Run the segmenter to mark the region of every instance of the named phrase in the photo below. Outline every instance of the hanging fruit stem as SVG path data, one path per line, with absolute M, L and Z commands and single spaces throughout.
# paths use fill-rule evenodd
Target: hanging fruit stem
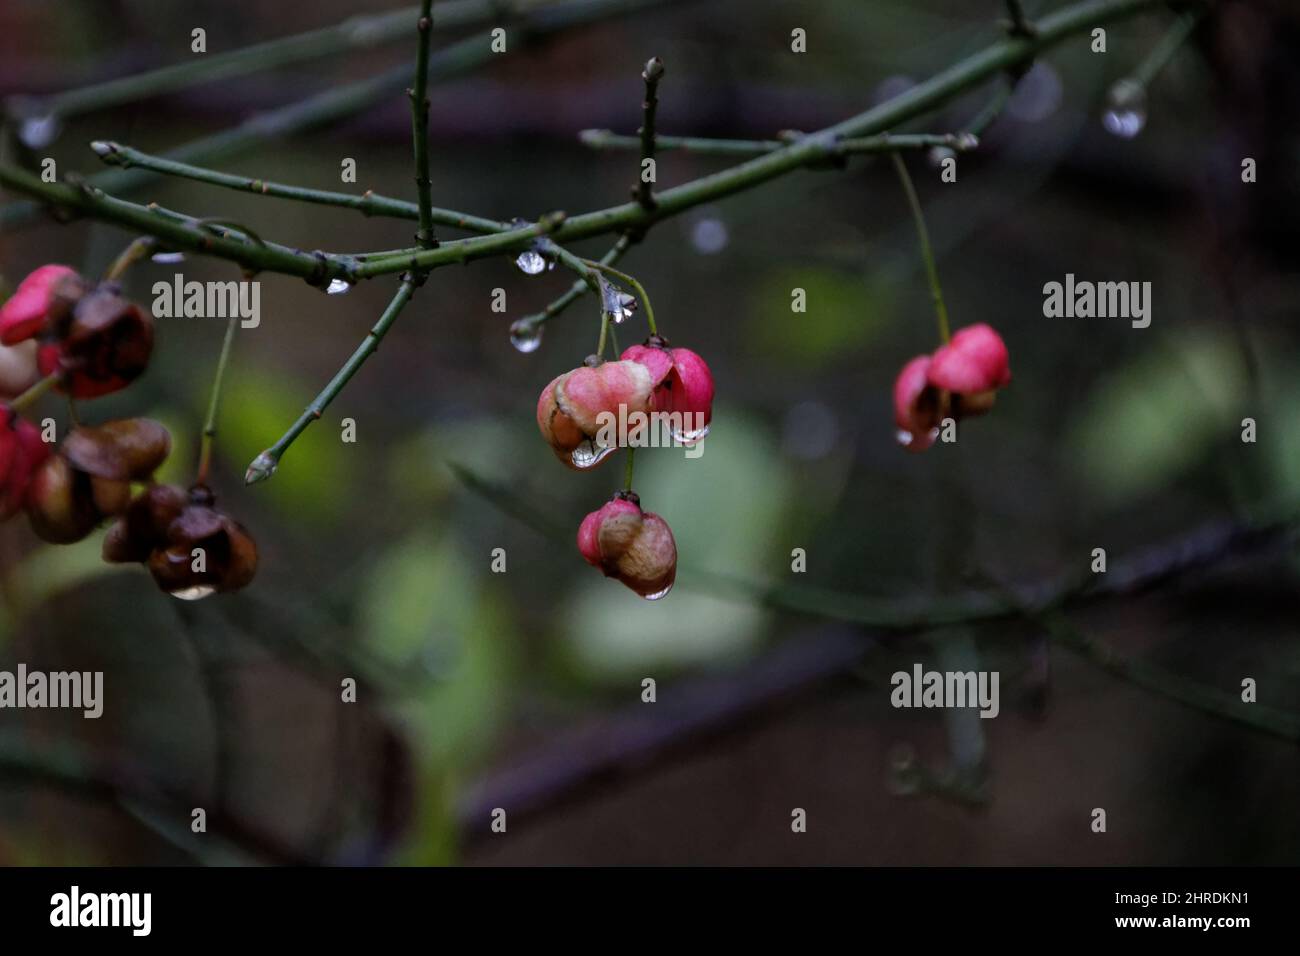
M 628 447 L 625 465 L 624 490 L 630 492 L 633 484 L 634 471 L 635 447 Z
M 104 281 L 115 281 L 121 278 L 129 268 L 139 261 L 153 254 L 159 244 L 156 238 L 149 236 L 144 236 L 136 239 L 116 258 L 103 275 Z
M 216 420 L 224 377 L 232 349 L 234 334 L 238 319 L 238 315 L 233 315 L 228 322 L 220 354 L 218 360 L 202 435 L 199 463 L 195 481 L 195 485 L 206 485 L 208 480 L 213 445 L 216 432 Z
M 920 203 L 905 164 L 896 151 L 891 156 L 910 207 L 918 233 L 922 255 L 926 268 L 936 313 L 940 338 L 945 344 L 951 339 L 948 315 L 939 279 L 934 255 Z
M 35 383 L 25 391 L 6 404 L 14 412 L 20 411 L 37 400 L 51 389 L 58 385 L 63 376 L 62 372 L 56 371 Z
M 601 312 L 601 321 L 597 347 L 595 353 L 599 357 L 603 358 L 605 353 L 607 338 L 610 322 L 610 317 L 607 311 L 602 307 Z

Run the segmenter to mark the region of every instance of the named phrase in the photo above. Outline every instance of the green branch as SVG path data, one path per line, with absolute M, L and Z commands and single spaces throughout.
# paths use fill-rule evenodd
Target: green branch
M 658 193 L 654 210 L 647 210 L 635 201 L 569 218 L 552 236 L 562 242 L 618 231 L 638 230 L 692 207 L 744 191 L 834 155 L 835 144 L 842 139 L 877 134 L 931 110 L 1015 64 L 1030 60 L 1035 54 L 1095 25 L 1118 20 L 1161 5 L 1163 0 L 1087 0 L 1040 20 L 1035 37 L 1006 37 L 896 97 L 815 134 L 731 168 Z M 409 269 L 428 269 L 450 262 L 462 262 L 497 252 L 517 250 L 524 230 L 492 237 L 475 237 L 406 257 L 365 262 L 359 271 L 362 276 L 382 275 Z
M 1036 33 L 1036 29 L 1026 16 L 1021 0 L 1006 0 L 1009 20 L 1009 30 L 1013 36 L 1033 37 Z
M 46 96 L 18 96 L 6 101 L 6 112 L 19 118 L 36 117 L 62 118 L 115 107 L 212 81 L 230 79 L 262 71 L 328 57 L 350 50 L 372 48 L 404 38 L 417 8 L 409 7 L 386 13 L 355 16 L 340 23 L 222 53 L 212 53 L 176 64 Z M 491 0 L 450 0 L 440 8 L 439 27 L 467 25 L 499 17 L 502 4 Z
M 412 86 L 408 91 L 411 105 L 412 133 L 418 208 L 417 244 L 423 248 L 434 248 L 438 244 L 434 234 L 432 215 L 432 202 L 428 142 L 429 137 L 428 122 L 429 109 L 428 82 L 433 0 L 422 0 L 417 28 L 418 39 L 415 78 Z
M 1138 86 L 1144 88 L 1148 86 L 1169 63 L 1187 40 L 1199 22 L 1204 9 L 1184 11 L 1146 57 L 1131 74 L 1130 80 Z
M 827 145 L 824 154 L 826 158 L 940 146 L 946 146 L 959 152 L 978 147 L 978 140 L 967 134 L 901 134 L 845 139 Z M 772 153 L 788 146 L 792 140 L 754 140 L 658 135 L 654 137 L 653 151 L 681 151 L 704 155 L 749 156 Z M 588 129 L 581 132 L 578 137 L 584 145 L 596 149 L 644 149 L 641 137 L 621 135 L 602 129 Z
M 1162 0 L 1086 0 L 1041 20 L 1035 37 L 1007 37 L 894 98 L 827 129 L 739 165 L 656 194 L 656 207 L 649 211 L 635 201 L 569 218 L 552 233 L 560 242 L 615 232 L 639 231 L 664 218 L 756 186 L 834 155 L 835 144 L 843 139 L 877 134 L 933 109 L 1013 65 L 1031 59 L 1036 53 L 1097 24 L 1112 22 L 1160 5 Z M 507 232 L 442 243 L 438 248 L 407 255 L 379 257 L 357 264 L 353 278 L 369 278 L 411 270 L 424 271 L 449 263 L 460 263 L 490 255 L 518 251 L 539 234 L 535 226 L 523 226 Z M 66 196 L 67 187 L 43 183 L 22 171 L 0 166 L 0 183 L 49 201 L 51 197 Z M 615 0 L 587 0 L 582 10 L 550 8 L 551 19 L 542 22 L 555 28 L 571 17 L 590 14 L 591 8 L 607 10 Z M 280 271 L 302 275 L 300 262 Z M 618 6 L 642 5 L 652 0 L 626 0 Z M 249 251 L 242 246 L 233 252 L 247 259 Z M 264 261 L 259 268 L 274 268 Z
M 248 272 L 271 272 L 300 277 L 316 285 L 324 285 L 334 278 L 355 281 L 355 271 L 360 263 L 354 258 L 304 252 L 274 243 L 251 241 L 250 237 L 154 206 L 143 206 L 112 197 L 89 184 L 44 183 L 34 174 L 15 166 L 0 163 L 0 186 L 29 195 L 40 196 L 43 202 L 63 214 L 83 214 L 96 220 L 115 224 L 137 233 L 156 237 L 172 249 L 217 257 L 239 264 Z
M 226 372 L 231 354 L 235 332 L 240 320 L 239 315 L 233 315 L 228 319 L 210 393 L 209 403 L 202 432 L 200 454 L 195 484 L 206 485 L 208 481 L 213 447 L 216 431 L 216 421 Z
M 356 210 L 366 216 L 379 216 L 418 221 L 419 211 L 417 204 L 368 191 L 360 195 L 276 183 L 262 179 L 225 173 L 156 156 L 115 142 L 97 141 L 91 143 L 92 150 L 106 163 L 124 168 L 137 167 L 164 175 L 187 179 L 211 185 L 269 197 Z M 437 224 L 477 232 L 488 233 L 509 230 L 510 224 L 453 210 L 430 207 L 431 220 Z M 406 250 L 398 250 L 389 254 L 397 254 Z
M 548 305 L 543 311 L 526 316 L 514 322 L 511 327 L 512 336 L 528 339 L 548 321 L 564 311 L 585 293 L 592 290 L 589 278 L 581 275 L 567 291 Z M 597 261 L 600 266 L 610 266 L 617 262 L 632 244 L 631 237 L 625 234 Z
M 1245 703 L 1237 696 L 1204 685 L 1139 659 L 1120 655 L 1111 647 L 1093 638 L 1072 625 L 1061 614 L 1049 616 L 1043 622 L 1056 642 L 1089 663 L 1124 681 L 1198 711 L 1230 721 L 1295 743 L 1300 742 L 1300 715 L 1258 703 Z
M 363 341 L 297 420 L 272 447 L 259 454 L 246 470 L 245 483 L 250 484 L 270 478 L 275 471 L 283 454 L 297 438 L 312 422 L 318 420 L 329 405 L 369 357 L 377 350 L 380 343 L 414 293 L 417 283 L 413 276 L 405 275 L 398 291 Z
M 406 63 L 371 78 L 328 90 L 287 106 L 259 114 L 230 129 L 188 143 L 166 153 L 166 158 L 186 163 L 213 162 L 234 156 L 260 143 L 333 123 L 364 111 L 408 87 L 411 69 Z M 675 0 L 570 0 L 550 6 L 531 9 L 519 19 L 517 50 L 529 42 L 566 28 L 627 14 Z M 491 31 L 482 31 L 430 55 L 429 80 L 446 79 L 487 63 L 497 55 L 491 52 Z M 151 181 L 153 174 L 144 169 L 107 171 L 90 178 L 91 184 L 109 193 L 126 193 Z M 16 202 L 0 207 L 0 231 L 33 222 L 38 217 L 43 205 L 38 202 Z M 489 1 L 489 5 L 509 16 L 512 8 Z
M 658 57 L 654 57 L 646 63 L 642 73 L 645 89 L 645 95 L 642 106 L 643 112 L 643 122 L 638 132 L 640 147 L 641 162 L 634 194 L 638 203 L 646 210 L 653 210 L 655 203 L 653 195 L 653 183 L 647 179 L 645 165 L 648 159 L 653 167 L 656 141 L 655 130 L 655 120 L 658 102 L 657 89 L 664 72 L 662 60 Z

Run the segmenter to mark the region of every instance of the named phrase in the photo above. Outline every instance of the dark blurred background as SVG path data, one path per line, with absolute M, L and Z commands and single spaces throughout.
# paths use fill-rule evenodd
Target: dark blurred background
M 247 592 L 186 605 L 158 592 L 144 572 L 100 563 L 98 536 L 73 547 L 40 546 L 20 517 L 0 529 L 0 668 L 104 670 L 106 707 L 98 722 L 67 711 L 0 711 L 0 750 L 39 758 L 0 762 L 0 863 L 271 862 L 288 859 L 339 863 L 1082 864 L 1295 863 L 1300 847 L 1297 747 L 1140 690 L 1051 645 L 1032 621 L 888 636 L 816 613 L 790 614 L 760 599 L 767 584 L 918 603 L 960 589 L 1025 585 L 1087 570 L 1095 546 L 1113 562 L 1206 525 L 1293 501 L 1300 479 L 1296 214 L 1300 207 L 1300 16 L 1283 2 L 1218 3 L 1150 90 L 1145 128 L 1133 139 L 1105 131 L 1106 90 L 1142 60 L 1172 21 L 1167 11 L 1110 26 L 1105 56 L 1075 37 L 1037 63 L 951 185 L 919 153 L 907 157 L 925 207 L 954 324 L 991 322 L 1008 341 L 1014 378 L 992 414 L 963 428 L 959 445 L 910 456 L 895 443 L 889 389 L 903 362 L 935 345 L 934 319 L 911 220 L 887 158 L 798 173 L 659 225 L 621 261 L 650 291 L 662 331 L 708 358 L 719 389 L 712 433 L 698 461 L 666 449 L 639 455 L 636 489 L 675 531 L 682 563 L 671 597 L 650 605 L 583 564 L 570 535 L 620 483 L 621 461 L 575 476 L 555 464 L 532 419 L 539 389 L 593 349 L 598 315 L 586 299 L 550 324 L 538 352 L 515 351 L 507 327 L 569 288 L 564 270 L 525 277 L 507 257 L 437 270 L 368 364 L 265 484 L 243 487 L 244 466 L 288 426 L 369 329 L 395 287 L 381 279 L 331 298 L 293 278 L 262 276 L 262 326 L 239 333 L 220 423 L 214 490 L 258 539 L 262 570 Z M 643 61 L 661 55 L 660 132 L 760 138 L 827 125 L 888 97 L 995 41 L 1004 7 L 993 0 L 822 0 L 798 4 L 700 0 L 572 29 L 433 89 L 431 127 L 435 203 L 501 219 L 624 202 L 637 157 L 582 147 L 580 128 L 637 129 Z M 1074 613 L 1075 624 L 1118 650 L 1231 696 L 1252 676 L 1268 706 L 1300 712 L 1295 554 L 1275 550 Z M 49 92 L 188 58 L 195 25 L 215 53 L 401 4 L 7 0 L 0 12 L 0 94 Z M 105 137 L 156 153 L 263 111 L 410 59 L 413 38 L 336 58 L 213 83 L 70 121 L 48 153 L 67 171 L 98 172 L 87 141 Z M 214 165 L 258 178 L 413 198 L 407 101 L 400 94 L 351 121 L 265 144 Z M 87 418 L 146 413 L 167 423 L 176 446 L 163 478 L 188 480 L 223 323 L 161 319 L 153 367 L 136 387 L 82 409 Z M 414 225 L 159 179 L 131 198 L 233 221 L 289 245 L 348 252 L 409 246 Z M 993 721 L 889 707 L 889 673 L 914 663 L 1000 670 L 1003 712 Z M 41 222 L 0 236 L 0 272 L 11 286 L 37 264 L 59 260 L 97 274 L 132 237 L 113 226 Z M 1042 285 L 1073 272 L 1081 279 L 1152 282 L 1154 321 L 1043 318 Z M 140 266 L 126 290 L 144 302 L 157 279 L 236 279 L 225 262 Z M 724 168 L 730 160 L 667 152 L 658 163 L 663 187 Z M 907 129 L 957 130 L 989 100 L 992 83 Z M 466 487 L 453 463 L 501 489 L 505 502 Z M 212 814 L 209 835 L 189 833 L 191 806 Z M 342 678 L 359 681 L 359 703 L 339 702 Z M 357 159 L 358 183 L 339 184 L 342 158 Z M 808 53 L 790 53 L 791 28 L 807 29 Z M 1258 183 L 1241 183 L 1241 158 L 1258 160 Z M 487 830 L 494 807 L 508 811 L 507 833 Z M 792 288 L 807 290 L 808 312 L 791 314 Z M 356 419 L 357 443 L 339 441 L 341 419 Z M 790 572 L 791 549 L 806 549 L 807 573 Z M 1094 807 L 1107 809 L 1108 833 L 1090 831 Z M 1258 421 L 1257 443 L 1239 440 L 1245 416 Z M 506 549 L 507 573 L 491 573 L 492 549 Z M 639 314 L 619 330 L 626 344 L 642 332 Z M 791 832 L 792 809 L 807 810 L 807 833 Z M 645 677 L 657 680 L 657 703 L 640 702 Z M 506 289 L 508 313 L 491 311 L 493 289 Z M 597 258 L 610 238 L 574 245 Z M 753 584 L 720 589 L 712 572 Z

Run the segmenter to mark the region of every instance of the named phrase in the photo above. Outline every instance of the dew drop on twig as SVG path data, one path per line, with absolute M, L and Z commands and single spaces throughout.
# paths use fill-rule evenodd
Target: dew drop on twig
M 1047 63 L 1039 61 L 1023 76 L 1005 105 L 1006 112 L 1016 120 L 1026 123 L 1039 123 L 1054 115 L 1061 106 L 1064 96 L 1064 87 L 1058 72 Z
M 516 264 L 521 271 L 528 275 L 538 275 L 546 269 L 546 260 L 540 253 L 530 248 L 519 254 L 516 260 Z
M 172 596 L 181 600 L 192 601 L 203 599 L 215 593 L 216 589 L 210 585 L 198 585 L 191 587 L 169 592 Z
M 158 264 L 174 264 L 183 262 L 186 258 L 186 253 L 177 251 L 161 251 L 151 255 L 151 261 Z
M 510 328 L 510 343 L 517 351 L 527 354 L 535 351 L 540 347 L 544 328 L 541 324 L 522 320 L 512 324 Z
M 338 295 L 345 294 L 352 289 L 352 285 L 348 281 L 336 278 L 331 280 L 326 289 L 326 293 L 330 295 Z
M 1146 96 L 1144 88 L 1138 83 L 1130 79 L 1125 79 L 1117 82 L 1109 91 L 1107 107 L 1102 119 L 1104 128 L 1109 132 L 1121 138 L 1130 139 L 1135 137 L 1145 128 L 1147 117 Z
M 604 311 L 616 324 L 620 324 L 632 315 L 638 306 L 636 298 L 602 279 L 600 283 L 602 298 L 602 307 Z

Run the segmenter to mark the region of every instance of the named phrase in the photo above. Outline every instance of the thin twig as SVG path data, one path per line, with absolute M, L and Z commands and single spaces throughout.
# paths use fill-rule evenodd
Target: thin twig
M 1130 75 L 1130 80 L 1139 87 L 1146 88 L 1170 62 L 1191 35 L 1205 11 L 1203 8 L 1184 11 L 1166 32 L 1147 56 Z
M 90 184 L 44 183 L 35 175 L 15 166 L 0 163 L 0 185 L 30 195 L 38 195 L 53 207 L 83 213 L 99 221 L 113 223 L 134 232 L 153 236 L 161 240 L 171 249 L 212 256 L 237 263 L 250 272 L 272 272 L 299 277 L 321 286 L 335 278 L 356 282 L 357 260 L 320 253 L 309 253 L 273 243 L 258 243 L 215 233 L 202 227 L 200 221 L 152 206 L 143 206 L 110 196 Z
M 1031 38 L 1036 35 L 1036 29 L 1026 16 L 1021 0 L 1006 0 L 1009 18 L 1009 31 L 1012 35 Z
M 432 201 L 428 145 L 428 116 L 429 112 L 428 81 L 433 0 L 422 0 L 417 28 L 418 40 L 414 85 L 408 90 L 411 105 L 412 133 L 419 223 L 415 238 L 418 245 L 425 249 L 434 248 L 438 245 L 434 232 L 432 217 Z
M 157 240 L 151 236 L 145 236 L 136 239 L 130 243 L 122 253 L 116 258 L 104 272 L 103 279 L 106 283 L 120 279 L 131 266 L 154 253 L 158 245 Z
M 261 453 L 248 467 L 244 481 L 249 484 L 269 478 L 275 471 L 283 454 L 310 424 L 321 417 L 324 411 L 366 360 L 376 351 L 382 339 L 413 295 L 417 284 L 415 278 L 409 274 L 404 277 L 396 294 L 366 337 L 331 380 L 308 406 L 297 420 L 272 447 Z
M 638 131 L 640 143 L 640 152 L 641 160 L 637 184 L 633 191 L 634 196 L 643 209 L 650 211 L 654 209 L 656 205 L 653 194 L 653 178 L 647 178 L 647 162 L 650 168 L 654 168 L 655 138 L 655 120 L 658 101 L 657 96 L 657 88 L 664 71 L 662 60 L 658 57 L 654 57 L 646 63 L 642 73 L 645 89 L 645 97 L 642 105 L 643 113 L 642 125 Z
M 901 134 L 843 139 L 825 146 L 825 158 L 864 154 L 871 154 L 945 146 L 958 151 L 965 151 L 977 147 L 978 141 L 961 134 Z M 787 147 L 792 140 L 758 140 L 656 135 L 653 144 L 654 151 L 680 151 L 703 155 L 744 156 L 764 155 Z M 594 149 L 643 149 L 642 139 L 637 136 L 618 135 L 607 129 L 588 129 L 581 132 L 578 137 L 583 144 Z
M 14 96 L 6 100 L 6 112 L 19 118 L 62 118 L 107 109 L 174 92 L 206 82 L 230 79 L 316 59 L 322 59 L 354 49 L 374 48 L 405 37 L 416 6 L 393 11 L 352 17 L 339 23 L 225 52 L 214 52 L 167 66 L 44 96 Z M 439 28 L 462 26 L 499 18 L 502 5 L 498 0 L 447 0 L 439 10 Z
M 650 335 L 658 335 L 657 326 L 652 305 L 647 292 L 639 281 L 634 277 L 609 265 L 591 260 L 586 260 L 587 265 L 622 281 L 631 286 L 644 307 Z
M 124 168 L 138 167 L 158 173 L 268 197 L 353 209 L 367 216 L 381 216 L 416 221 L 420 218 L 418 204 L 367 191 L 360 195 L 282 184 L 258 178 L 230 174 L 149 154 L 129 146 L 114 142 L 96 141 L 91 143 L 91 149 L 106 163 Z M 434 223 L 481 233 L 501 232 L 511 228 L 509 223 L 471 215 L 453 210 L 430 207 L 430 216 Z M 395 250 L 386 254 L 391 255 L 410 250 Z M 367 253 L 372 258 L 379 253 Z
M 370 108 L 407 87 L 411 80 L 410 65 L 403 64 L 369 79 L 333 88 L 280 108 L 259 114 L 232 128 L 182 145 L 166 153 L 166 158 L 184 162 L 203 163 L 228 158 L 258 144 L 340 121 Z M 530 9 L 518 19 L 516 50 L 557 31 L 674 2 L 679 0 L 569 0 L 554 5 Z M 494 60 L 491 30 L 478 33 L 430 54 L 429 80 L 449 78 Z M 89 178 L 91 185 L 111 193 L 124 194 L 150 182 L 154 175 L 146 170 L 111 170 Z M 44 202 L 20 201 L 0 206 L 0 231 L 32 222 L 40 216 Z M 514 10 L 509 4 L 492 3 L 495 16 L 510 18 Z M 21 189 L 26 195 L 45 200 L 41 192 Z
M 950 340 L 950 328 L 947 310 L 938 274 L 937 265 L 920 203 L 904 160 L 895 152 L 891 156 L 913 216 L 935 308 L 940 338 L 944 343 Z
M 1122 656 L 1112 648 L 1081 631 L 1059 613 L 1040 619 L 1056 642 L 1089 663 L 1126 682 L 1184 705 L 1194 710 L 1237 723 L 1248 728 L 1293 742 L 1300 742 L 1300 715 L 1258 703 L 1245 704 L 1239 697 L 1214 689 L 1136 658 Z
M 1034 53 L 1099 23 L 1122 19 L 1159 4 L 1160 0 L 1088 0 L 1057 12 L 1041 21 L 1035 38 L 1005 38 L 891 100 L 777 150 L 729 169 L 656 194 L 657 208 L 648 211 L 635 201 L 570 218 L 553 232 L 559 243 L 608 233 L 642 230 L 662 218 L 751 188 L 834 155 L 835 144 L 843 139 L 878 134 L 941 104 Z M 353 280 L 410 271 L 422 272 L 443 265 L 518 250 L 538 234 L 525 225 L 509 232 L 454 241 L 412 255 L 370 259 L 358 265 L 353 275 L 340 268 L 326 276 Z M 94 210 L 107 219 L 101 204 L 85 204 L 69 199 L 69 189 L 62 184 L 46 184 L 24 170 L 0 164 L 0 184 L 59 206 Z M 232 249 L 217 246 L 204 252 L 243 262 L 250 257 L 246 246 L 236 243 Z M 257 267 L 302 276 L 300 261 L 283 270 L 264 260 Z M 141 231 L 168 238 L 150 228 L 147 219 L 138 225 Z
M 200 455 L 195 484 L 206 485 L 208 481 L 213 445 L 216 432 L 216 422 L 225 373 L 229 362 L 236 328 L 241 320 L 237 313 L 229 318 L 218 359 L 202 433 Z
M 37 749 L 21 741 L 5 738 L 0 740 L 0 782 L 20 782 L 52 787 L 93 800 L 118 805 L 130 813 L 133 805 L 146 807 L 175 824 L 167 829 L 189 834 L 192 808 L 206 805 L 206 798 L 152 780 L 143 768 L 132 766 L 129 761 L 106 762 L 80 750 L 46 741 Z M 208 834 L 254 858 L 278 864 L 303 865 L 313 862 L 277 836 L 214 807 L 206 816 Z
M 593 291 L 588 277 L 579 277 L 566 292 L 548 305 L 543 311 L 526 316 L 515 321 L 511 327 L 512 334 L 526 338 L 548 321 L 560 314 L 588 291 Z M 611 265 L 618 261 L 631 245 L 631 237 L 625 234 L 597 261 L 601 265 Z

